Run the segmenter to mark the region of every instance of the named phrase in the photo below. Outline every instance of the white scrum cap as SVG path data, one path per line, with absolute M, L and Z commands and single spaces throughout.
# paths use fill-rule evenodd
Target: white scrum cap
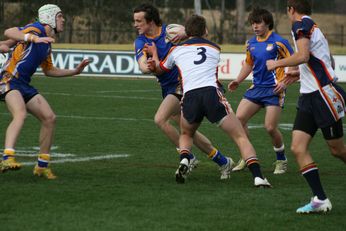
M 38 13 L 39 22 L 43 24 L 46 24 L 50 26 L 54 29 L 56 28 L 56 15 L 61 12 L 61 10 L 57 5 L 51 4 L 46 4 L 39 8 Z

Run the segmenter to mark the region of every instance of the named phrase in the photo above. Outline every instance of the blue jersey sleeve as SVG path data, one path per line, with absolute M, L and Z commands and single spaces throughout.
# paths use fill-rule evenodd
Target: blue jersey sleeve
M 138 37 L 135 41 L 134 45 L 135 47 L 135 54 L 137 62 L 143 55 L 144 55 L 143 50 L 145 43 L 145 41 L 144 41 L 139 38 Z

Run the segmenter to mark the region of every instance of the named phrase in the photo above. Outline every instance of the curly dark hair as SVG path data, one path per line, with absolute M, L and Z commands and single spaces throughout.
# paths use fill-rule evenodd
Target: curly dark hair
M 251 24 L 256 23 L 260 23 L 263 21 L 269 28 L 269 30 L 272 30 L 274 26 L 274 22 L 272 13 L 265 9 L 257 7 L 255 7 L 250 13 L 248 17 L 248 22 Z

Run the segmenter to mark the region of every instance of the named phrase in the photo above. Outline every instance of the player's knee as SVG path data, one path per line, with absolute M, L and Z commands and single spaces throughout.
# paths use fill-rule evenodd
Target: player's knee
M 265 128 L 267 132 L 267 133 L 272 134 L 274 134 L 276 131 L 276 127 L 272 125 L 268 124 L 267 125 L 266 123 Z
M 161 117 L 157 115 L 155 115 L 154 120 L 155 124 L 159 127 L 163 127 L 166 121 Z
M 53 112 L 48 114 L 44 117 L 43 121 L 45 124 L 50 125 L 55 125 L 56 121 L 56 117 L 55 112 L 54 114 Z
M 331 154 L 335 157 L 342 158 L 346 158 L 346 149 L 345 145 L 341 145 L 343 146 L 330 146 L 330 150 Z
M 290 149 L 292 153 L 296 156 L 299 156 L 305 152 L 304 148 L 297 144 L 293 144 L 292 142 Z

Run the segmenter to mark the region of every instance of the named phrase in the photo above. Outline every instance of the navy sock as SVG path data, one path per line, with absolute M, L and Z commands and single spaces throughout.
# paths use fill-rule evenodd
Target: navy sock
M 321 183 L 317 166 L 315 163 L 312 163 L 305 166 L 300 170 L 302 174 L 308 183 L 312 191 L 314 196 L 318 196 L 316 197 L 320 200 L 325 200 L 327 197 L 324 191 Z
M 259 178 L 264 179 L 262 174 L 261 171 L 258 159 L 256 158 L 258 157 L 251 157 L 246 160 L 246 162 L 247 166 L 251 172 L 253 176 L 253 178 L 257 177 L 261 177 Z

